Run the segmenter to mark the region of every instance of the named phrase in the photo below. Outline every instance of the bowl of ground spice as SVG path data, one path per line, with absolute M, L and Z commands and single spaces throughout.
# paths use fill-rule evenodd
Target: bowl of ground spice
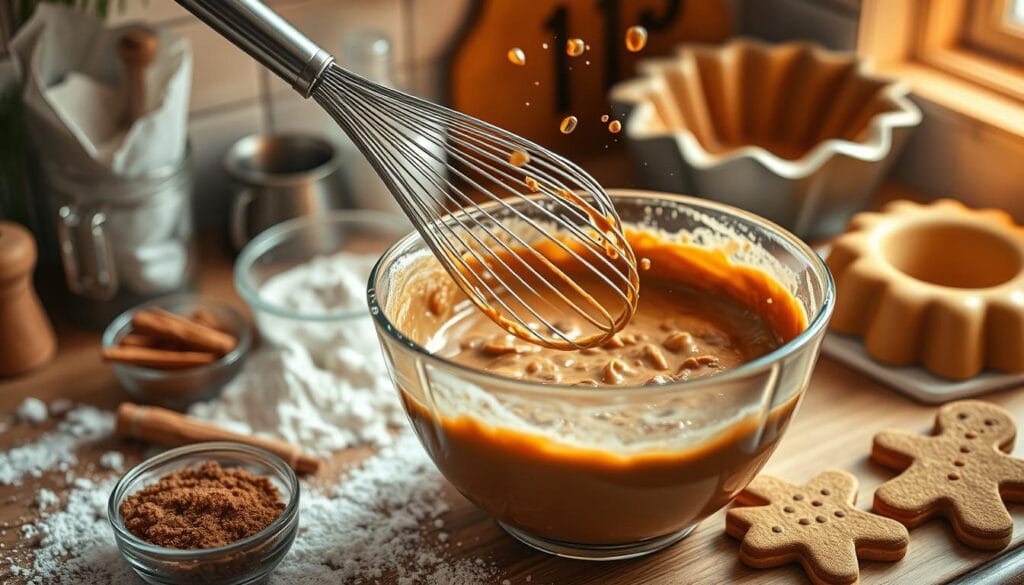
M 125 474 L 115 486 L 108 503 L 108 514 L 120 552 L 140 577 L 148 583 L 167 585 L 199 583 L 218 585 L 237 585 L 257 582 L 267 577 L 283 558 L 293 543 L 298 527 L 299 484 L 296 475 L 284 461 L 263 449 L 231 442 L 212 442 L 192 445 L 171 450 L 145 461 Z

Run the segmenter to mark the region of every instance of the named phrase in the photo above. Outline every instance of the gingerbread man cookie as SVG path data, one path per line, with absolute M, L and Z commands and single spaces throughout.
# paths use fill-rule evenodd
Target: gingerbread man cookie
M 878 463 L 904 472 L 882 485 L 875 493 L 873 507 L 876 512 L 895 519 L 910 527 L 917 526 L 938 514 L 949 519 L 959 540 L 975 548 L 1000 549 L 1009 543 L 1012 535 L 1013 521 L 1003 501 L 1024 502 L 1024 461 L 1007 455 L 1014 443 L 1016 428 L 1010 413 L 994 404 L 982 401 L 965 400 L 944 405 L 937 413 L 933 437 L 897 432 L 882 432 L 874 437 L 871 457 Z
M 757 476 L 737 498 L 737 504 L 750 507 L 734 507 L 727 512 L 726 530 L 733 537 L 741 539 L 740 558 L 745 564 L 757 568 L 768 568 L 798 561 L 815 584 L 850 584 L 859 582 L 858 557 L 873 560 L 893 561 L 901 559 L 906 554 L 909 538 L 907 529 L 898 522 L 855 508 L 858 482 L 853 475 L 841 470 L 825 470 L 804 486 L 797 486 L 773 477 Z

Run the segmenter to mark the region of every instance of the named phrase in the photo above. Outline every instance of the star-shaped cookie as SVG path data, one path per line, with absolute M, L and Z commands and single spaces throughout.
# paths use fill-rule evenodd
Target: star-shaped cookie
M 986 549 L 1001 549 L 1011 541 L 1013 521 L 1003 501 L 1024 502 L 1024 461 L 1007 455 L 1013 446 L 1016 430 L 1012 415 L 1003 408 L 988 402 L 967 400 L 947 404 L 938 411 L 933 436 L 926 436 L 888 431 L 874 436 L 871 458 L 878 463 L 904 472 L 882 485 L 875 493 L 873 510 L 895 519 L 910 527 L 916 526 L 937 515 L 945 516 L 951 522 L 958 539 L 970 546 Z
M 900 560 L 906 553 L 909 540 L 907 529 L 898 522 L 858 509 L 854 506 L 858 487 L 857 478 L 842 470 L 825 470 L 804 486 L 794 485 L 773 477 L 757 476 L 737 498 L 737 504 L 750 507 L 734 507 L 727 512 L 726 530 L 733 537 L 741 539 L 740 558 L 745 564 L 757 568 L 768 568 L 798 561 L 815 584 L 842 585 L 857 583 L 859 579 L 858 558 L 888 561 Z

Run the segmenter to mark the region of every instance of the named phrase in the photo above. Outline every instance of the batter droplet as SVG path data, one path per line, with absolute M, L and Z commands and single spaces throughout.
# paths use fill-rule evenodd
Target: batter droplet
M 516 150 L 511 153 L 509 157 L 509 163 L 517 167 L 521 167 L 529 163 L 530 159 L 529 154 L 523 151 Z
M 632 52 L 640 52 L 645 46 L 648 39 L 648 32 L 643 26 L 632 26 L 627 29 L 625 37 L 625 44 L 627 49 Z
M 612 133 L 617 133 L 621 131 L 621 123 L 617 120 L 612 120 L 608 126 L 608 130 Z
M 560 131 L 564 134 L 569 134 L 573 132 L 576 128 L 578 123 L 578 119 L 574 116 L 571 115 L 564 118 L 561 122 L 560 127 Z
M 508 60 L 514 65 L 523 66 L 526 64 L 526 56 L 524 51 L 520 48 L 515 47 L 508 50 L 507 55 Z
M 566 43 L 566 52 L 569 56 L 574 57 L 582 55 L 585 50 L 586 45 L 582 39 L 576 38 L 570 38 Z

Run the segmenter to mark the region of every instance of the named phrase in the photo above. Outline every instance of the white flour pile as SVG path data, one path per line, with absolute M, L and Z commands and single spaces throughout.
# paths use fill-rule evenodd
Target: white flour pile
M 321 455 L 355 445 L 386 445 L 392 440 L 390 431 L 405 424 L 405 418 L 386 370 L 371 319 L 366 308 L 365 291 L 368 274 L 375 260 L 372 256 L 341 253 L 317 258 L 272 277 L 259 290 L 260 297 L 271 304 L 296 310 L 308 315 L 325 315 L 357 311 L 361 316 L 327 322 L 287 320 L 272 316 L 262 317 L 258 321 L 263 338 L 277 346 L 251 355 L 241 372 L 216 400 L 192 406 L 191 414 L 248 433 L 282 438 Z
M 110 479 L 97 483 L 82 477 L 74 480 L 63 509 L 44 515 L 42 519 L 30 525 L 39 539 L 31 568 L 12 564 L 9 568 L 11 576 L 23 578 L 28 584 L 137 585 L 141 582 L 120 554 L 114 542 L 111 528 L 106 518 L 107 500 L 116 480 Z
M 319 256 L 270 278 L 260 287 L 259 296 L 268 302 L 305 314 L 326 314 L 366 307 L 366 290 L 369 274 L 377 259 L 375 255 L 340 252 L 329 256 Z
M 272 585 L 356 583 L 375 583 L 386 576 L 392 576 L 400 584 L 457 585 L 495 582 L 494 571 L 482 559 L 454 561 L 445 558 L 442 551 L 453 546 L 443 531 L 429 537 L 421 527 L 430 524 L 438 528 L 443 527 L 442 515 L 449 509 L 442 495 L 443 480 L 415 437 L 404 432 L 396 441 L 343 480 L 333 492 L 325 494 L 303 491 L 300 521 L 301 532 L 291 551 L 271 578 Z
M 114 427 L 114 417 L 112 413 L 87 406 L 79 406 L 69 409 L 55 429 L 42 435 L 38 440 L 0 453 L 0 485 L 20 485 L 24 476 L 38 477 L 47 471 L 54 470 L 64 471 L 77 462 L 76 449 L 81 443 L 96 440 L 111 434 Z M 49 415 L 46 404 L 35 398 L 28 398 L 17 409 L 15 415 L 19 421 L 36 425 L 46 421 Z M 61 404 L 55 403 L 58 407 L 49 410 L 60 410 Z
M 467 585 L 497 582 L 496 571 L 482 559 L 447 560 L 443 551 L 454 546 L 444 533 L 428 534 L 422 526 L 443 527 L 442 514 L 449 509 L 442 496 L 443 481 L 412 434 L 404 433 L 391 445 L 343 478 L 339 486 L 329 493 L 318 493 L 303 486 L 300 510 L 300 531 L 291 550 L 269 580 L 272 585 L 375 583 L 386 577 L 400 584 Z M 106 500 L 113 486 L 113 479 L 97 482 L 77 478 L 62 510 L 50 512 L 26 530 L 40 541 L 31 568 L 9 567 L 10 574 L 34 584 L 135 585 L 140 582 L 117 551 L 106 516 Z M 55 504 L 48 496 L 46 508 Z

